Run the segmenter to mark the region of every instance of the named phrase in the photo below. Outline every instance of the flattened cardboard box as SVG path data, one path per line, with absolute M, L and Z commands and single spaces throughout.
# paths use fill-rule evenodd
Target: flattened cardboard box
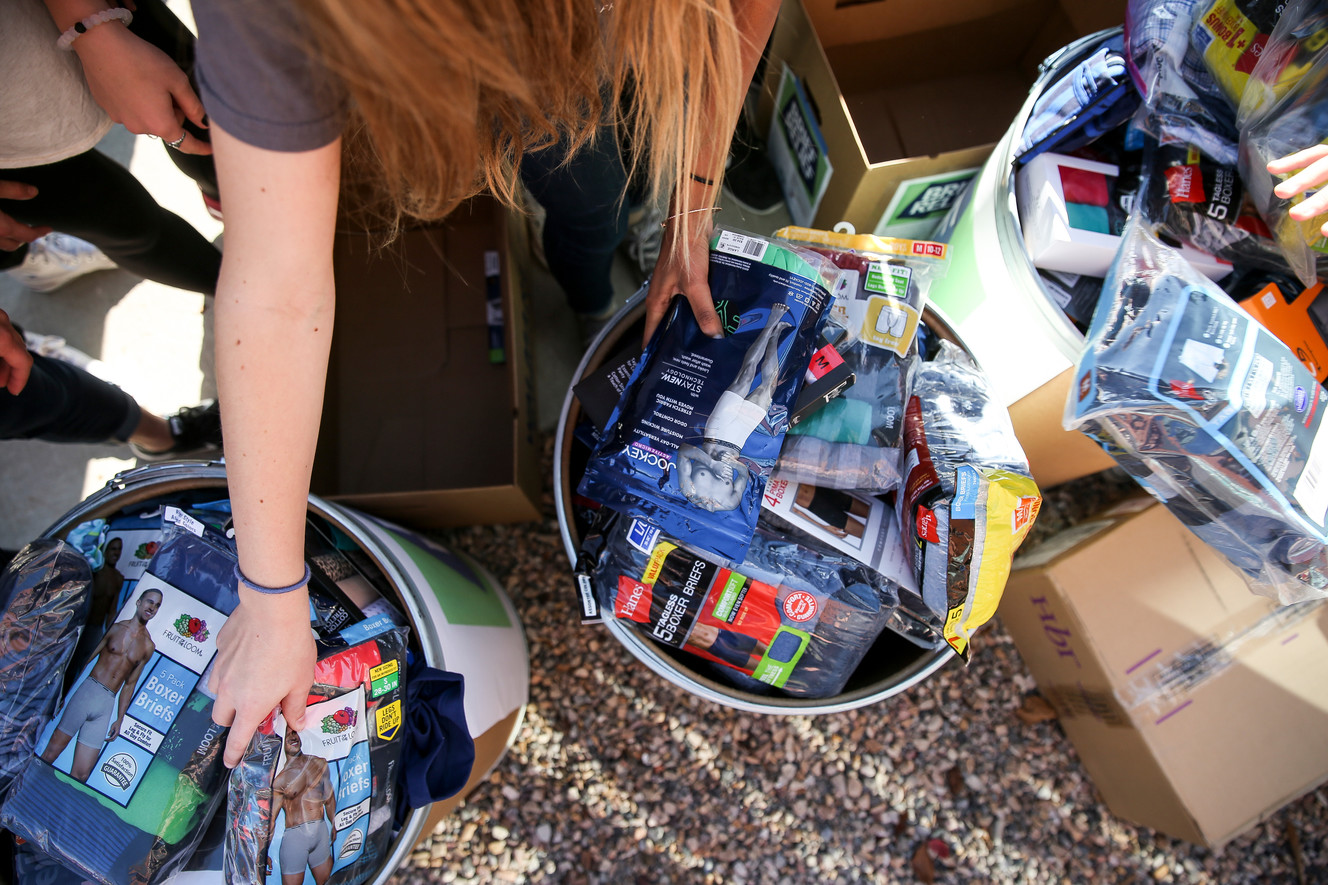
M 817 114 L 833 171 L 810 226 L 827 229 L 843 219 L 862 231 L 874 230 L 900 181 L 982 165 L 1021 107 L 1044 57 L 1077 37 L 1122 22 L 1124 2 L 1083 0 L 878 0 L 848 4 L 827 0 L 785 0 L 773 35 L 757 130 L 767 132 L 784 64 L 800 79 Z
M 459 208 L 443 224 L 409 230 L 383 251 L 371 234 L 338 232 L 333 256 L 339 302 L 323 419 L 312 484 L 314 493 L 405 524 L 427 528 L 537 519 L 540 490 L 531 374 L 531 348 L 523 327 L 526 314 L 518 257 L 524 254 L 524 225 L 489 198 L 477 198 Z M 485 297 L 485 251 L 499 252 L 506 361 L 491 363 Z
M 1328 778 L 1328 607 L 1314 602 L 1287 608 L 1251 593 L 1238 573 L 1161 506 L 1144 497 L 1068 530 L 1016 558 L 998 613 L 1106 802 L 1115 814 L 1181 839 L 1217 848 Z

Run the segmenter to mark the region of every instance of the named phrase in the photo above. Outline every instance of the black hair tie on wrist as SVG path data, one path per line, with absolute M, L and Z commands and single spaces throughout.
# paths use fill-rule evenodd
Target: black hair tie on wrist
M 690 175 L 691 179 L 696 182 L 704 185 L 708 187 L 714 187 L 714 182 L 712 179 L 701 176 L 693 172 Z

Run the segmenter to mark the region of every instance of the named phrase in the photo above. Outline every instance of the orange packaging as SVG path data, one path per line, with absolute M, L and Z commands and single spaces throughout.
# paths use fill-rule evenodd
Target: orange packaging
M 1310 309 L 1323 290 L 1324 283 L 1320 283 L 1306 290 L 1289 303 L 1277 285 L 1271 283 L 1257 294 L 1240 302 L 1241 306 L 1273 334 L 1294 351 L 1300 360 L 1314 375 L 1321 384 L 1328 380 L 1328 345 L 1310 313 Z

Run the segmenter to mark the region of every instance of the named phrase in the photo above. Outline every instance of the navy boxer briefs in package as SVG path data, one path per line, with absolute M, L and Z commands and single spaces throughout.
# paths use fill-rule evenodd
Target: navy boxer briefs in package
M 688 305 L 677 299 L 645 350 L 591 458 L 578 491 L 586 497 L 624 513 L 652 520 L 670 535 L 718 556 L 741 560 L 756 527 L 765 480 L 778 455 L 788 424 L 788 415 L 803 382 L 839 272 L 830 261 L 816 253 L 770 239 L 721 229 L 712 240 L 708 281 L 726 334 L 715 340 L 702 333 Z
M 239 766 L 232 773 L 228 789 L 225 864 L 226 881 L 277 885 L 297 874 L 306 884 L 357 885 L 380 871 L 391 841 L 404 738 L 403 734 L 406 655 L 405 631 L 381 617 L 379 631 L 365 637 L 365 628 L 374 618 L 351 626 L 338 638 L 319 639 L 319 655 L 303 730 L 288 730 L 281 712 L 276 712 L 256 731 Z
M 66 866 L 106 885 L 147 885 L 164 880 L 184 862 L 222 798 L 226 772 L 221 757 L 227 731 L 211 721 L 213 699 L 206 687 L 206 674 L 216 652 L 216 635 L 238 602 L 233 571 L 236 559 L 227 540 L 178 508 L 165 508 L 160 546 L 88 661 L 67 689 L 63 703 L 37 741 L 37 754 L 19 774 L 0 812 L 0 824 Z
M 0 622 L 0 796 L 16 773 L 32 757 L 39 733 L 47 725 L 61 691 L 64 675 L 89 607 L 92 574 L 84 557 L 74 548 L 56 539 L 38 539 L 21 550 L 0 575 L 0 604 L 4 605 Z

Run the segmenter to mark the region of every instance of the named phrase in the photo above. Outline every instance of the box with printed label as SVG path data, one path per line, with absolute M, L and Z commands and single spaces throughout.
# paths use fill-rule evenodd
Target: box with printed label
M 312 492 L 409 526 L 435 527 L 538 519 L 540 494 L 530 344 L 524 329 L 526 312 L 518 258 L 526 254 L 524 221 L 489 198 L 477 198 L 457 209 L 443 224 L 410 229 L 382 250 L 382 234 L 340 230 L 333 249 L 338 298 L 337 313 L 319 443 L 312 478 Z
M 1218 848 L 1328 778 L 1328 680 L 1328 607 L 1320 601 L 1285 606 L 1251 593 L 1239 573 L 1152 498 L 1139 496 L 1047 540 L 1016 558 L 998 613 L 1109 808 L 1120 817 L 1184 840 Z
M 793 216 L 799 225 L 828 229 L 845 220 L 864 232 L 874 230 L 901 181 L 981 166 L 1024 102 L 1043 58 L 1075 37 L 1121 23 L 1124 2 L 1093 3 L 1088 0 L 956 0 L 942 4 L 927 0 L 871 0 L 851 4 L 827 0 L 785 0 L 772 39 L 761 108 L 757 116 L 758 131 L 771 133 L 770 154 L 777 165 L 797 159 L 814 187 L 810 221 Z M 776 125 L 794 102 L 799 100 L 822 137 L 794 141 L 789 131 Z M 780 89 L 785 64 L 800 84 L 801 94 Z M 800 180 L 797 170 L 786 168 L 780 174 L 784 183 Z

